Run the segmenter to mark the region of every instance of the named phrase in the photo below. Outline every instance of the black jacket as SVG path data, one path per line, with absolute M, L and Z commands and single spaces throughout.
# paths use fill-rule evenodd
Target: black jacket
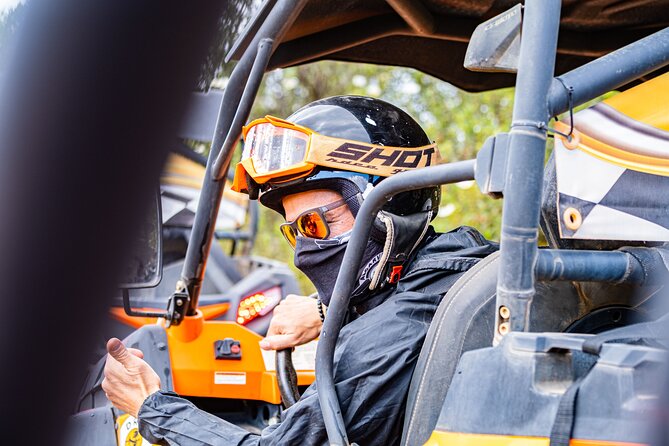
M 382 301 L 358 315 L 359 309 L 351 308 L 352 318 L 341 330 L 335 352 L 335 375 L 336 388 L 350 440 L 362 445 L 399 445 L 408 389 L 415 365 L 431 320 L 443 296 L 460 275 L 481 259 L 497 249 L 497 245 L 488 241 L 475 229 L 466 226 L 444 234 L 429 233 L 395 289 L 388 293 Z M 196 445 L 327 445 L 327 439 L 314 382 L 305 392 L 297 403 L 283 413 L 282 421 L 264 429 L 261 435 L 251 434 L 243 429 L 196 408 L 193 404 L 171 392 L 158 392 L 147 398 L 139 412 L 139 430 L 143 437 L 154 443 L 185 446 Z

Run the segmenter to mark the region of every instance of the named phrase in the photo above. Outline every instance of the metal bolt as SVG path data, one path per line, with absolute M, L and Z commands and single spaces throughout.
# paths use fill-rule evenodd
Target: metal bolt
M 160 342 L 156 345 L 158 349 L 162 351 L 166 349 L 167 347 L 165 343 L 161 342 Z
M 183 306 L 183 302 L 184 303 L 182 299 L 180 298 L 179 297 L 176 301 L 176 305 L 179 307 Z
M 501 335 L 506 335 L 510 330 L 509 326 L 510 326 L 509 322 L 502 322 L 504 323 L 500 324 L 498 330 Z
M 504 319 L 509 319 L 510 315 L 510 310 L 505 306 L 501 306 L 499 309 L 499 313 L 503 320 Z
M 575 231 L 581 227 L 582 221 L 582 216 L 578 209 L 572 208 L 574 207 L 569 207 L 564 211 L 563 216 L 563 220 L 566 227 L 571 230 Z

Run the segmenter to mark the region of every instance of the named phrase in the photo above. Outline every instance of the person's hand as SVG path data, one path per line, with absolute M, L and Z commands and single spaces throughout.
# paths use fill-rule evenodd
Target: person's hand
M 307 296 L 289 295 L 274 308 L 273 316 L 268 330 L 267 337 L 260 342 L 260 347 L 266 350 L 280 350 L 304 344 L 318 337 L 322 328 L 322 324 L 317 307 L 316 300 Z
M 143 353 L 139 350 L 131 348 L 126 348 L 118 338 L 111 338 L 107 343 L 108 354 L 104 372 L 105 377 L 102 383 L 102 388 L 114 406 L 136 418 L 140 408 L 146 398 L 153 393 L 160 390 L 160 378 L 152 368 L 143 359 Z

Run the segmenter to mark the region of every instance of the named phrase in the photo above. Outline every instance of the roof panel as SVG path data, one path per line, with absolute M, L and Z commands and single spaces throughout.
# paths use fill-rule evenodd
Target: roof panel
M 308 3 L 279 46 L 270 63 L 270 68 L 286 67 L 325 59 L 413 67 L 469 91 L 481 91 L 513 85 L 514 75 L 469 72 L 462 67 L 467 44 L 476 25 L 504 11 L 518 2 L 511 0 L 420 0 L 433 17 L 436 25 L 434 32 L 429 35 L 419 35 L 383 0 L 313 0 Z M 669 0 L 563 0 L 556 70 L 557 74 L 569 70 L 654 32 L 669 26 Z

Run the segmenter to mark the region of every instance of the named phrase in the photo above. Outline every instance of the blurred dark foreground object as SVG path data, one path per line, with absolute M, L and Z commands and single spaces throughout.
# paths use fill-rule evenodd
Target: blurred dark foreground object
M 119 275 L 122 258 L 137 223 L 137 218 L 152 196 L 189 92 L 195 87 L 199 69 L 216 28 L 222 2 L 130 1 L 65 1 L 55 2 L 32 0 L 29 4 L 0 88 L 0 248 L 0 282 L 3 288 L 0 336 L 0 380 L 4 388 L 0 415 L 3 443 L 58 444 L 86 371 L 87 353 L 95 342 L 94 332 L 103 321 Z

